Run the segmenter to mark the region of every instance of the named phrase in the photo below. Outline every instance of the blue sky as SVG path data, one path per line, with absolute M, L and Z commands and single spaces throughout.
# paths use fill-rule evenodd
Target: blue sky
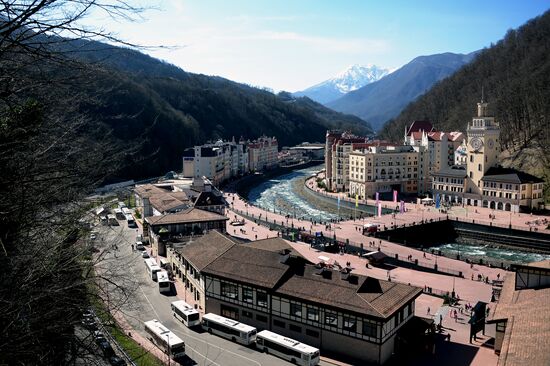
M 143 20 L 131 23 L 93 16 L 86 21 L 90 24 L 103 27 L 114 32 L 126 41 L 151 46 L 170 46 L 166 49 L 152 48 L 145 52 L 179 66 L 187 71 L 220 76 L 257 86 L 280 90 L 297 91 L 329 78 L 353 64 L 373 64 L 390 68 L 400 67 L 417 56 L 445 52 L 467 53 L 488 46 L 502 38 L 508 29 L 515 28 L 550 8 L 550 0 L 420 1 L 401 1 L 381 0 L 377 1 L 275 0 L 270 1 L 258 0 L 157 0 L 153 9 L 142 13 Z

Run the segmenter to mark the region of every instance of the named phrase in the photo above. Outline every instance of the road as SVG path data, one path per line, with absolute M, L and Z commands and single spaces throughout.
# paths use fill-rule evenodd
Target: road
M 106 293 L 113 307 L 120 306 L 125 318 L 131 325 L 133 329 L 145 337 L 143 322 L 155 318 L 186 342 L 186 353 L 197 365 L 228 366 L 265 366 L 288 365 L 286 361 L 257 351 L 253 348 L 249 348 L 199 330 L 189 329 L 173 317 L 170 307 L 170 303 L 179 299 L 173 294 L 167 295 L 159 293 L 157 283 L 149 279 L 140 252 L 136 251 L 132 252 L 131 244 L 135 241 L 136 229 L 128 229 L 124 221 L 120 221 L 121 226 L 115 227 L 98 226 L 97 248 L 108 250 L 103 260 L 96 267 L 100 273 L 110 280 L 103 283 L 107 288 Z

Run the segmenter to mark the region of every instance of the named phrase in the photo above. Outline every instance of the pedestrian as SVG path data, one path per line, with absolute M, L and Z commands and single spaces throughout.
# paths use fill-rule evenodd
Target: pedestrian
M 497 280 L 501 279 L 500 278 L 500 273 L 498 273 L 497 276 Z
M 429 315 L 431 311 L 430 307 L 428 305 L 427 310 L 427 314 Z
M 131 247 L 132 247 L 132 251 L 134 251 L 134 244 L 132 244 Z

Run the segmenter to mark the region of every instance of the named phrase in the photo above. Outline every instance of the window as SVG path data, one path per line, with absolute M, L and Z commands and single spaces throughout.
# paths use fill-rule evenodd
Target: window
M 221 314 L 222 316 L 236 320 L 240 319 L 239 318 L 239 313 L 237 308 L 231 307 L 223 304 L 222 303 L 220 307 L 221 311 Z
M 232 299 L 238 299 L 238 293 L 237 286 L 233 284 L 222 282 L 221 285 L 221 295 Z
M 252 312 L 244 310 L 242 310 L 242 314 L 244 317 L 251 318 L 253 317 Z
M 253 292 L 251 288 L 244 288 L 242 289 L 243 297 L 243 302 L 250 303 L 254 302 L 253 301 Z
M 256 296 L 257 300 L 256 301 L 257 305 L 263 307 L 267 307 L 268 305 L 267 293 L 262 291 L 258 291 L 256 292 Z
M 292 331 L 296 332 L 301 333 L 301 327 L 297 326 L 293 324 L 289 324 L 289 329 Z
M 306 335 L 316 338 L 319 338 L 319 332 L 314 330 L 308 329 L 306 329 Z
M 473 162 L 473 155 L 470 155 L 470 162 Z
M 356 332 L 356 324 L 357 326 L 356 319 L 354 318 L 344 316 L 343 319 L 343 329 L 347 331 L 354 332 Z
M 317 308 L 307 307 L 307 320 L 314 321 L 319 321 L 319 311 Z
M 338 319 L 337 314 L 328 312 L 325 312 L 325 324 L 331 326 L 336 327 L 337 325 L 337 321 Z
M 285 322 L 278 320 L 273 320 L 273 325 L 277 327 L 284 328 L 285 328 L 286 325 Z
M 298 317 L 301 317 L 302 309 L 302 308 L 301 304 L 292 302 L 290 305 L 290 315 Z
M 263 315 L 257 314 L 256 316 L 256 320 L 260 321 L 261 322 L 267 323 L 267 317 Z

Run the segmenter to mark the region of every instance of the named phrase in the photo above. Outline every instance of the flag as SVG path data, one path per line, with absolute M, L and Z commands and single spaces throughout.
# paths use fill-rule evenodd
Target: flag
M 378 206 L 379 202 L 379 192 L 376 192 L 375 196 L 376 200 L 376 206 Z
M 340 209 L 340 197 L 339 193 L 337 199 L 338 209 Z
M 398 194 L 396 190 L 393 190 L 393 202 L 396 203 L 397 203 Z
M 404 201 L 402 199 L 400 202 L 400 213 L 404 213 L 405 209 Z
M 355 206 L 357 209 L 358 205 L 358 195 L 356 192 L 355 199 Z
M 379 202 L 377 206 L 378 206 L 378 217 L 381 217 L 382 215 L 382 206 L 380 202 Z
M 436 193 L 435 208 L 438 209 L 440 208 L 440 197 L 439 192 L 437 195 Z

